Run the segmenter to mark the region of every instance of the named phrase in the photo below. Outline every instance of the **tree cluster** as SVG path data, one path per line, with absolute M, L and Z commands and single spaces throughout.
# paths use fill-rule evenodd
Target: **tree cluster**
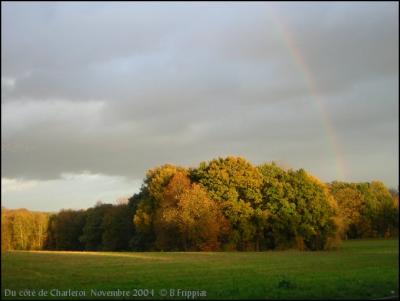
M 261 250 L 294 248 L 306 250 L 321 250 L 336 247 L 342 238 L 379 237 L 398 236 L 398 193 L 388 190 L 381 182 L 363 183 L 336 182 L 325 184 L 302 169 L 296 170 L 282 168 L 274 163 L 254 166 L 242 157 L 227 157 L 200 163 L 197 168 L 186 168 L 167 164 L 148 171 L 140 192 L 132 196 L 125 205 L 100 204 L 86 210 L 63 210 L 56 214 L 31 213 L 25 210 L 14 211 L 2 210 L 2 244 L 7 249 L 31 249 L 107 251 L 131 250 L 140 251 L 150 250 L 159 251 Z
M 341 214 L 343 218 L 345 230 L 344 232 L 345 238 L 391 237 L 398 236 L 399 218 L 399 203 L 398 194 L 394 191 L 389 191 L 382 182 L 376 181 L 369 183 L 348 183 L 335 181 L 329 184 L 329 188 L 333 196 L 336 200 L 340 209 Z
M 129 242 L 134 233 L 134 226 L 132 220 L 134 212 L 130 206 L 126 204 L 120 204 L 116 205 L 100 203 L 94 207 L 84 210 L 63 210 L 56 214 L 51 216 L 49 221 L 48 234 L 45 246 L 46 249 L 55 250 L 75 250 L 98 251 L 120 251 L 129 249 Z
M 45 244 L 47 237 L 48 225 L 50 214 L 41 212 L 33 212 L 25 209 L 9 210 L 2 207 L 1 218 L 1 244 L 2 250 L 12 249 L 21 250 L 39 250 L 45 248 Z

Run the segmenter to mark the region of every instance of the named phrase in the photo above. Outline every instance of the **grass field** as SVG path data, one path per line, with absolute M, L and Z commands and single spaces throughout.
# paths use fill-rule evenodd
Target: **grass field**
M 141 253 L 127 252 L 116 253 L 96 252 L 6 252 L 2 254 L 2 298 L 23 299 L 22 295 L 34 294 L 39 295 L 48 294 L 47 298 L 68 299 L 84 299 L 74 295 L 85 294 L 85 298 L 99 298 L 98 294 L 120 295 L 116 299 L 123 299 L 122 294 L 131 294 L 125 299 L 185 299 L 191 290 L 200 296 L 206 292 L 207 297 L 197 297 L 197 299 L 303 299 L 307 298 L 316 299 L 326 298 L 333 299 L 370 299 L 398 295 L 398 240 L 358 240 L 345 242 L 339 250 L 318 252 L 282 251 L 254 252 L 167 253 L 145 252 Z M 16 296 L 5 297 L 5 293 L 10 295 L 15 292 Z

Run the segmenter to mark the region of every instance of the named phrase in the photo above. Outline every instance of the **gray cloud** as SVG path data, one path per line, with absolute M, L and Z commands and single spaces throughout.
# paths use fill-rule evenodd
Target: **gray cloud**
M 336 132 L 348 169 L 347 180 L 383 179 L 388 185 L 398 185 L 398 3 L 341 3 L 319 4 L 222 3 L 148 4 L 141 3 L 53 4 L 3 3 L 2 58 L 2 177 L 50 180 L 58 178 L 64 173 L 78 173 L 82 171 L 140 179 L 148 168 L 167 162 L 192 165 L 215 156 L 234 154 L 242 155 L 256 163 L 274 160 L 296 167 L 305 167 L 326 181 L 340 177 L 336 172 L 336 156 L 325 124 L 329 121 Z M 310 90 L 309 80 L 313 80 L 321 99 L 316 100 L 315 91 Z

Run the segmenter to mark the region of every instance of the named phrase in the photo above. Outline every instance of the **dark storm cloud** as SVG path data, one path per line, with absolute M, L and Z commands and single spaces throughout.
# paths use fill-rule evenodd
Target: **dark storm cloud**
M 323 115 L 307 82 L 307 72 L 313 76 L 325 109 L 337 133 L 350 170 L 349 179 L 357 180 L 379 178 L 391 185 L 397 184 L 398 62 L 398 5 L 394 3 L 332 3 L 328 4 L 212 3 L 155 3 L 51 4 L 3 3 L 2 56 L 2 105 L 3 117 L 2 166 L 3 178 L 55 179 L 65 172 L 81 172 L 86 170 L 96 173 L 142 178 L 146 169 L 162 163 L 193 164 L 219 155 L 240 154 L 257 163 L 274 160 L 309 169 L 325 180 L 331 180 L 338 176 L 335 172 L 336 156 L 330 145 Z M 307 70 L 296 61 L 296 54 L 303 58 Z M 370 161 L 371 152 L 375 154 L 377 161 Z

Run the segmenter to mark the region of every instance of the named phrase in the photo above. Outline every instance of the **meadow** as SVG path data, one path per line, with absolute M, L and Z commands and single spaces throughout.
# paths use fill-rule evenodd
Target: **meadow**
M 324 251 L 299 251 L 293 250 L 258 252 L 67 252 L 45 251 L 10 251 L 2 253 L 2 299 L 98 299 L 102 298 L 113 299 L 192 299 L 192 295 L 196 295 L 196 299 L 369 299 L 398 296 L 399 260 L 398 240 L 369 240 L 345 241 L 338 250 Z

